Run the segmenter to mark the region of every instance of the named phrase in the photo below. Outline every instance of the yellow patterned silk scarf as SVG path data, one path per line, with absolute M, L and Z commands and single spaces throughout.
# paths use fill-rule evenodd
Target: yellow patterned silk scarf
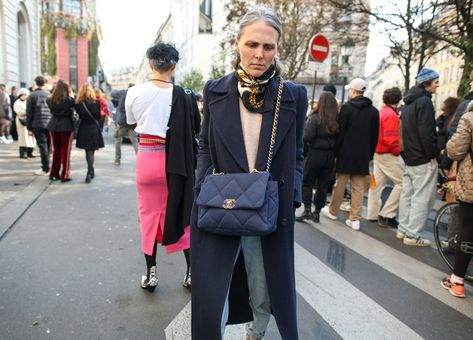
M 268 93 L 267 85 L 272 77 L 277 73 L 274 65 L 272 65 L 259 77 L 254 77 L 245 70 L 240 64 L 237 69 L 235 74 L 238 81 L 238 90 L 244 106 L 251 112 L 255 113 L 259 113 L 273 108 L 273 104 Z

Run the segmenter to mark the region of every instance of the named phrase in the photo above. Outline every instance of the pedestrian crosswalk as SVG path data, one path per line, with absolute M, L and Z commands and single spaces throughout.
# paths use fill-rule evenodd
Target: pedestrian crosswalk
M 347 227 L 340 221 L 331 221 L 323 218 L 319 224 L 311 222 L 296 224 L 295 243 L 296 284 L 298 298 L 304 300 L 315 315 L 325 321 L 325 326 L 330 328 L 325 334 L 334 334 L 344 339 L 403 339 L 442 338 L 449 335 L 461 339 L 467 339 L 473 330 L 473 298 L 461 299 L 454 298 L 440 287 L 439 283 L 445 272 L 426 264 L 411 254 L 416 251 L 435 253 L 434 249 L 410 249 L 410 255 L 363 232 L 356 232 Z M 166 339 L 191 339 L 186 330 L 190 322 L 190 302 L 166 330 Z M 244 325 L 227 327 L 225 340 L 244 339 Z M 265 340 L 275 340 L 280 339 L 275 323 L 271 322 Z M 298 326 L 303 334 L 311 334 L 311 325 L 300 321 Z M 467 284 L 467 295 L 473 296 L 473 288 Z M 390 236 L 394 239 L 394 232 L 383 229 Z M 378 228 L 373 225 L 364 224 L 364 228 Z M 313 333 L 310 339 L 318 339 L 317 334 Z

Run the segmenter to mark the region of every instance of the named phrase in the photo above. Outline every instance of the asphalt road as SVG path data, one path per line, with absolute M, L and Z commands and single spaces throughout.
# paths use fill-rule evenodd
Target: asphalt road
M 131 145 L 124 145 L 121 166 L 113 166 L 113 146 L 109 145 L 96 153 L 96 177 L 91 184 L 84 184 L 86 169 L 84 151 L 74 149 L 72 160 L 72 181 L 67 183 L 50 182 L 48 178 L 31 175 L 39 166 L 39 159 L 19 160 L 16 145 L 0 145 L 0 339 L 166 339 L 189 340 L 189 310 L 190 292 L 181 285 L 185 270 L 184 256 L 179 253 L 167 255 L 159 247 L 158 264 L 159 288 L 152 294 L 139 288 L 139 281 L 146 268 L 141 251 L 137 212 L 137 201 L 134 180 L 135 156 Z M 343 215 L 337 223 L 323 218 L 319 225 L 311 223 L 296 223 L 295 247 L 300 339 L 471 339 L 473 332 L 473 288 L 467 284 L 467 299 L 456 299 L 441 288 L 439 282 L 446 270 L 434 248 L 408 248 L 395 239 L 393 230 L 382 229 L 363 220 L 361 233 L 343 226 Z M 228 328 L 226 339 L 244 339 L 242 327 Z M 281 339 L 272 319 L 265 340 Z

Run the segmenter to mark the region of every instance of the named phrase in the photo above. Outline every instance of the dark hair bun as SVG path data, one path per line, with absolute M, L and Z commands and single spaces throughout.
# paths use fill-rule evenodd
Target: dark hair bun
M 175 64 L 179 61 L 179 52 L 171 44 L 167 44 L 162 42 L 160 42 L 147 49 L 146 55 L 148 59 L 157 61 L 164 64 L 166 63 Z

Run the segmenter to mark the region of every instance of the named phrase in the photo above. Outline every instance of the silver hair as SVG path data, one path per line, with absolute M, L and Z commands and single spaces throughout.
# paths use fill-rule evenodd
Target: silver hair
M 239 23 L 239 27 L 238 32 L 236 37 L 238 40 L 241 36 L 244 29 L 248 26 L 258 21 L 262 20 L 268 25 L 272 27 L 277 31 L 278 35 L 278 43 L 280 39 L 282 34 L 282 25 L 280 20 L 273 8 L 268 6 L 258 6 L 245 14 L 241 19 Z M 237 68 L 241 60 L 238 51 L 235 51 L 235 55 L 232 63 L 235 69 Z M 282 66 L 277 58 L 275 58 L 276 75 L 280 75 L 282 68 Z

